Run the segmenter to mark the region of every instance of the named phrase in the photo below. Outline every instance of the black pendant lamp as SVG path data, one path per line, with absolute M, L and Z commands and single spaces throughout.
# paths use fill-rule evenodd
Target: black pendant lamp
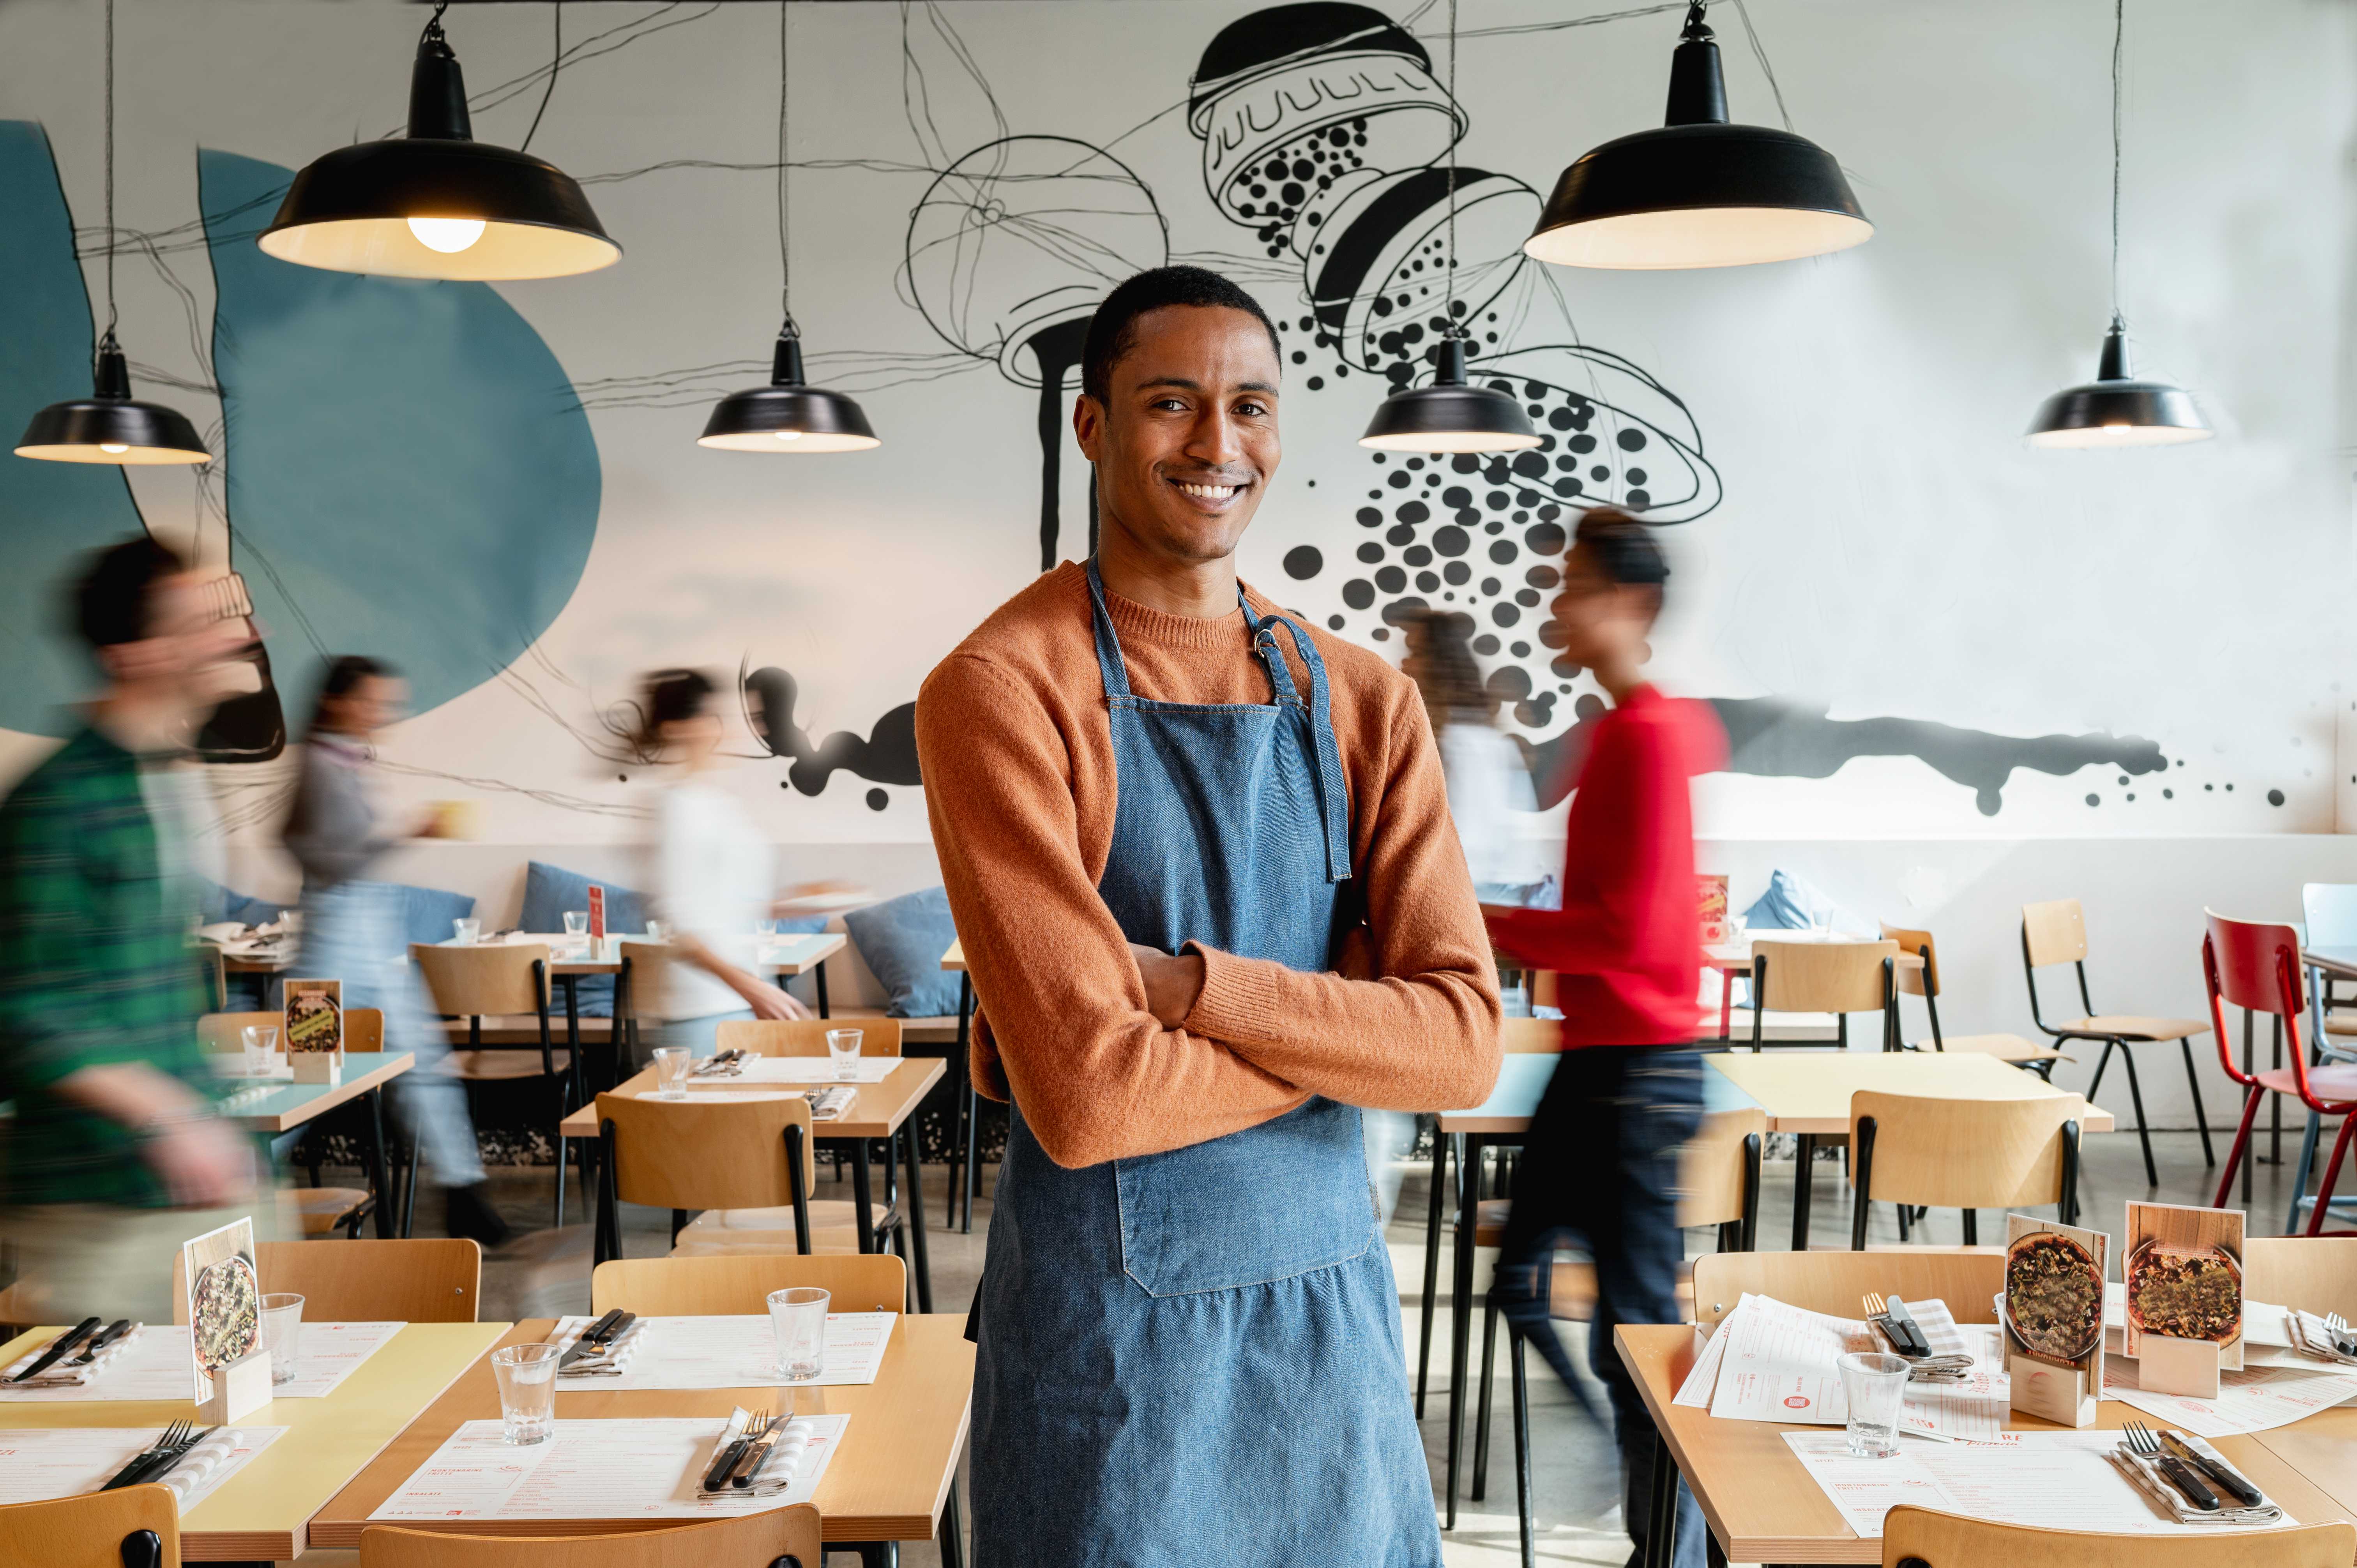
M 1435 381 L 1428 387 L 1399 389 L 1381 403 L 1359 445 L 1374 450 L 1437 453 L 1474 453 L 1525 450 L 1542 444 L 1522 403 L 1505 392 L 1469 384 L 1467 338 L 1454 294 L 1457 256 L 1457 151 L 1454 138 L 1448 148 L 1448 204 L 1445 284 L 1448 323 L 1437 349 Z M 1456 102 L 1457 2 L 1450 0 L 1448 93 L 1452 106 Z
M 1832 155 L 1792 131 L 1729 123 L 1720 59 L 1700 0 L 1692 1 L 1674 61 L 1664 125 L 1609 141 L 1587 152 L 1563 172 L 1524 250 L 1544 263 L 1611 269 L 1674 269 L 1729 266 L 1788 260 L 1838 252 L 1864 242 L 1874 231 Z
M 697 444 L 705 447 L 777 455 L 843 452 L 873 448 L 882 445 L 857 403 L 851 396 L 805 384 L 799 328 L 791 313 L 789 233 L 789 70 L 787 0 L 780 0 L 780 97 L 777 206 L 783 321 L 774 350 L 771 383 L 728 394 L 714 407 Z
M 2112 319 L 2101 350 L 2096 380 L 2056 393 L 2042 403 L 2027 435 L 2030 445 L 2050 448 L 2115 447 L 2183 444 L 2210 438 L 2212 435 L 2190 393 L 2171 382 L 2136 379 L 2129 361 L 2124 318 L 2118 307 L 2118 274 L 2121 153 L 2121 67 L 2124 35 L 2124 0 L 2115 0 L 2115 32 L 2113 57 L 2113 193 L 2111 245 Z
M 170 407 L 132 399 L 127 362 L 115 336 L 113 177 L 113 3 L 105 5 L 105 188 L 107 328 L 95 351 L 92 395 L 48 405 L 35 413 L 15 450 L 19 456 L 42 460 L 130 466 L 208 463 L 210 456 L 188 418 Z
M 339 148 L 315 160 L 297 173 L 274 219 L 257 242 L 265 252 L 284 262 L 328 270 L 404 277 L 486 281 L 555 277 L 595 271 L 619 261 L 621 248 L 606 234 L 578 184 L 551 163 L 526 153 L 473 140 L 460 66 L 441 27 L 444 0 L 421 35 L 413 75 L 407 134 Z

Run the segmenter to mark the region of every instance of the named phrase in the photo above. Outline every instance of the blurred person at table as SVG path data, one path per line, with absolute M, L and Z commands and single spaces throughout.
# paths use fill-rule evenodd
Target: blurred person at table
M 1496 724 L 1501 700 L 1484 685 L 1471 644 L 1474 620 L 1463 612 L 1427 609 L 1410 616 L 1404 628 L 1406 649 L 1401 669 L 1417 684 L 1440 755 L 1449 808 L 1478 896 L 1487 905 L 1547 904 L 1554 897 L 1553 874 L 1541 861 L 1526 832 L 1539 811 L 1527 763 L 1521 749 Z
M 491 1201 L 462 1080 L 442 1069 L 450 1051 L 447 1032 L 435 1018 L 416 970 L 406 961 L 406 894 L 401 886 L 369 875 L 404 839 L 439 837 L 439 812 L 431 807 L 406 822 L 390 822 L 375 803 L 379 732 L 404 715 L 407 683 L 390 664 L 364 655 L 343 655 L 328 661 L 303 750 L 296 794 L 284 830 L 285 845 L 303 870 L 301 973 L 342 981 L 345 1006 L 380 1009 L 383 1016 L 385 1049 L 414 1054 L 413 1069 L 391 1086 L 396 1107 L 430 1176 L 445 1196 L 447 1234 L 497 1247 L 511 1234 Z
M 1707 706 L 1666 697 L 1641 676 L 1670 570 L 1652 532 L 1619 509 L 1598 507 L 1582 515 L 1551 613 L 1562 657 L 1588 670 L 1614 705 L 1590 731 L 1569 814 L 1560 910 L 1485 908 L 1498 950 L 1559 976 L 1562 1054 L 1533 1120 L 1514 1174 L 1513 1198 L 1492 1294 L 1505 1315 L 1575 1391 L 1580 1385 L 1547 1313 L 1552 1257 L 1559 1240 L 1580 1240 L 1594 1262 L 1598 1296 L 1588 1330 L 1589 1367 L 1610 1392 L 1623 1463 L 1625 1520 L 1640 1562 L 1645 1552 L 1652 1480 L 1653 1425 L 1612 1343 L 1614 1325 L 1680 1322 L 1676 1286 L 1684 1242 L 1675 1219 L 1680 1150 L 1699 1127 L 1703 1071 L 1695 1051 L 1701 961 L 1689 780 L 1725 765 L 1726 736 Z M 1682 1482 L 1675 1525 L 1677 1568 L 1696 1568 L 1704 1562 L 1705 1527 Z
M 199 726 L 229 689 L 243 629 L 211 614 L 211 601 L 175 553 L 143 536 L 95 554 L 71 592 L 69 618 L 104 681 L 73 734 L 0 802 L 0 1098 L 15 1101 L 16 1117 L 0 1142 L 0 1237 L 14 1251 L 21 1320 L 68 1323 L 88 1315 L 170 1322 L 170 1262 L 180 1241 L 255 1211 L 255 1162 L 250 1143 L 212 1113 L 195 1026 L 211 1000 L 209 975 L 189 939 L 198 906 L 179 780 Z M 260 1235 L 274 1230 L 268 1206 L 255 1216 Z
M 675 669 L 653 672 L 644 682 L 639 744 L 643 754 L 676 765 L 679 775 L 663 789 L 655 808 L 649 889 L 654 915 L 670 925 L 671 972 L 666 984 L 664 1040 L 703 1057 L 714 1053 L 718 1025 L 731 1020 L 804 1018 L 813 1015 L 796 998 L 756 972 L 755 923 L 771 913 L 773 855 L 739 802 L 718 781 L 724 728 L 716 705 L 716 684 L 700 671 Z

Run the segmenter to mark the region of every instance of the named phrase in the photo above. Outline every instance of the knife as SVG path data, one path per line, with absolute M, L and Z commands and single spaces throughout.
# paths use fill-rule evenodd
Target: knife
M 158 1456 L 137 1474 L 129 1484 L 145 1485 L 157 1482 L 188 1456 L 197 1446 L 218 1432 L 220 1428 L 209 1428 L 198 1434 L 179 1447 Z
M 1907 1342 L 1903 1345 L 1894 1343 L 1894 1348 L 1900 1356 L 1910 1359 L 1918 1359 L 1929 1355 L 1931 1349 L 1928 1339 L 1901 1300 L 1893 1296 L 1888 1300 L 1885 1320 L 1888 1326 L 1898 1332 L 1892 1335 L 1895 1342 L 1902 1334 Z
M 601 1349 L 625 1314 L 619 1308 L 610 1311 L 581 1332 L 575 1343 L 563 1353 L 558 1363 L 559 1371 Z
M 704 1477 L 701 1489 L 708 1494 L 725 1489 L 729 1477 L 752 1440 L 740 1435 L 722 1446 Z
M 571 1369 L 568 1364 L 574 1359 L 574 1350 L 577 1350 L 583 1358 L 589 1359 L 609 1356 L 616 1352 L 632 1326 L 640 1321 L 635 1315 L 619 1309 L 614 1320 L 606 1329 L 603 1336 L 592 1341 L 586 1333 L 580 1342 L 560 1360 L 560 1372 Z
M 90 1316 L 52 1341 L 45 1352 L 29 1366 L 8 1380 L 13 1382 L 22 1382 L 43 1371 L 72 1349 L 86 1337 L 92 1333 L 105 1320 L 97 1316 Z
M 2254 1508 L 2264 1506 L 2264 1495 L 2230 1467 L 2195 1449 L 2174 1432 L 2164 1430 L 2158 1434 L 2164 1447 L 2201 1473 L 2213 1478 L 2242 1505 Z
M 2203 1511 L 2218 1511 L 2222 1506 L 2218 1498 L 2190 1466 L 2171 1453 L 2163 1453 L 2155 1461 L 2157 1467 L 2196 1508 Z
M 748 1488 L 784 1431 L 787 1423 L 783 1418 L 773 1422 L 768 1430 L 751 1442 L 730 1481 L 731 1487 Z
M 91 1338 L 81 1351 L 68 1361 L 68 1366 L 86 1366 L 91 1364 L 102 1350 L 127 1334 L 134 1326 L 131 1319 L 117 1320 L 104 1330 Z

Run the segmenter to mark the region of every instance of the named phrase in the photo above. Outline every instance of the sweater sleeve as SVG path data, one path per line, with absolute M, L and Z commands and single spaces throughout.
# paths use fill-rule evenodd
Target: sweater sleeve
M 1583 771 L 1579 789 L 1588 796 L 1585 820 L 1614 822 L 1617 831 L 1606 841 L 1567 845 L 1562 909 L 1513 909 L 1491 916 L 1490 930 L 1499 948 L 1542 969 L 1573 974 L 1611 973 L 1629 969 L 1641 932 L 1651 929 L 1659 899 L 1678 895 L 1692 899 L 1691 890 L 1668 888 L 1645 863 L 1664 828 L 1659 818 L 1670 790 L 1684 791 L 1688 781 L 1667 737 L 1653 726 L 1628 724 L 1603 725 Z
M 1304 973 L 1270 961 L 1244 958 L 1194 945 L 1206 960 L 1205 985 L 1187 1022 L 1289 1083 L 1347 1103 L 1374 1109 L 1423 1112 L 1474 1106 L 1489 1096 L 1501 1068 L 1499 984 L 1466 862 L 1448 813 L 1440 760 L 1420 701 L 1398 700 L 1389 715 L 1383 762 L 1369 798 L 1354 802 L 1358 821 L 1372 826 L 1356 872 L 1365 897 L 1364 978 L 1352 973 Z
M 329 888 L 360 876 L 373 862 L 396 845 L 396 841 L 374 833 L 374 815 L 357 776 L 306 746 L 295 804 L 283 833 L 285 847 L 302 868 L 307 887 Z
M 989 661 L 962 653 L 948 660 L 925 682 L 917 704 L 916 736 L 937 853 L 967 967 L 1009 1087 L 1039 1145 L 1060 1166 L 1077 1167 L 1190 1145 L 1257 1125 L 1302 1104 L 1306 1092 L 1220 1042 L 1186 1028 L 1164 1029 L 1146 1009 L 1144 983 L 1125 938 L 1082 859 L 1067 744 L 1041 701 Z

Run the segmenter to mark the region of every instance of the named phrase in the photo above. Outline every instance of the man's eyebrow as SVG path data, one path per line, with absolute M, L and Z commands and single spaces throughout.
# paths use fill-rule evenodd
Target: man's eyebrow
M 1189 379 L 1173 376 L 1148 379 L 1139 383 L 1140 391 L 1166 387 L 1199 392 L 1204 390 L 1201 383 Z M 1254 381 L 1237 382 L 1234 391 L 1275 394 L 1279 390 L 1275 383 Z

